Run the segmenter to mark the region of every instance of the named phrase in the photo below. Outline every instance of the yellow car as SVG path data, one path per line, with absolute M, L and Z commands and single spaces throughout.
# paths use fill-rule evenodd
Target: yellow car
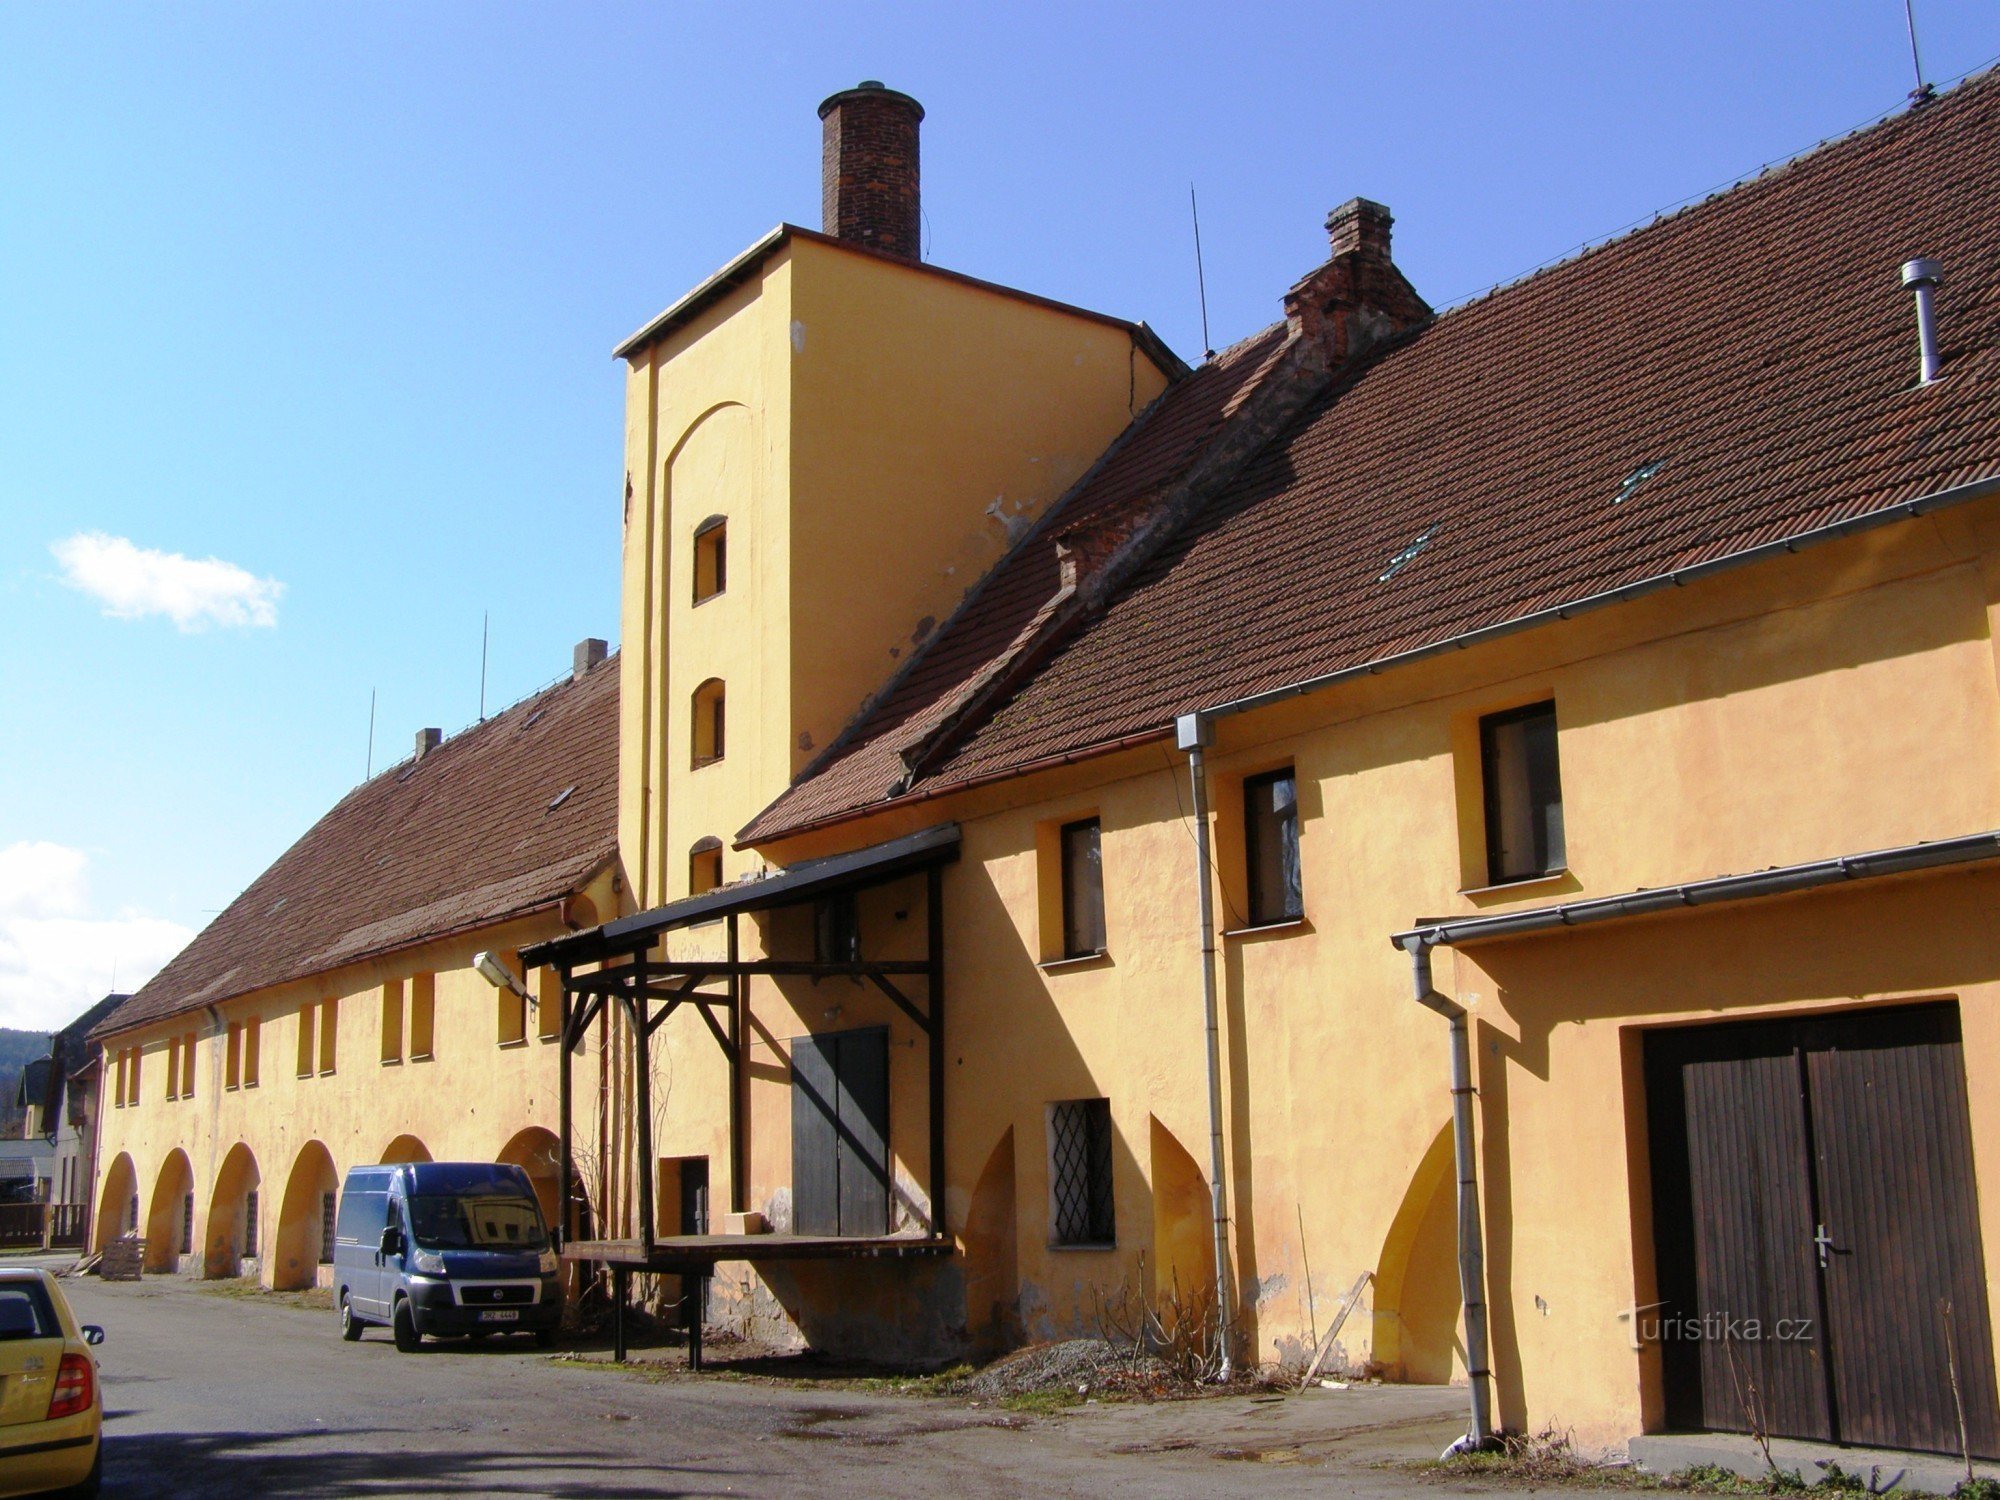
M 78 1496 L 95 1496 L 99 1490 L 102 1405 L 96 1361 L 89 1348 L 104 1341 L 101 1327 L 79 1326 L 55 1278 L 36 1268 L 0 1269 L 0 1498 L 63 1490 Z

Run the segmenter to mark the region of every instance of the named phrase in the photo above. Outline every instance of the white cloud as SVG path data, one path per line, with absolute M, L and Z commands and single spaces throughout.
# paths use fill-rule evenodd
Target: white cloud
M 88 893 L 88 858 L 82 851 L 45 841 L 23 842 L 0 848 L 0 1026 L 43 1031 L 57 1030 L 112 989 L 135 991 L 188 942 L 194 934 L 178 923 L 130 909 L 108 917 L 92 913 Z
M 50 550 L 62 566 L 64 583 L 99 600 L 108 616 L 133 619 L 165 614 L 183 631 L 196 631 L 211 625 L 272 627 L 277 623 L 277 604 L 285 585 L 273 578 L 259 578 L 234 564 L 213 557 L 196 560 L 180 554 L 139 547 L 126 538 L 85 531 L 52 544 Z

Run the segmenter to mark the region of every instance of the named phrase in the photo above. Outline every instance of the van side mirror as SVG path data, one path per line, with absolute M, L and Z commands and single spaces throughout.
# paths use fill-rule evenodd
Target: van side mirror
M 105 1340 L 105 1331 L 100 1325 L 83 1325 L 80 1330 L 85 1343 L 93 1346 L 102 1344 Z
M 399 1253 L 402 1247 L 400 1230 L 395 1225 L 388 1225 L 382 1230 L 378 1248 L 381 1254 L 390 1255 Z

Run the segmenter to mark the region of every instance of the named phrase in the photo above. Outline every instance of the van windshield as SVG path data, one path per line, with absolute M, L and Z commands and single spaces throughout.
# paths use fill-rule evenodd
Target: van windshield
M 536 1202 L 523 1196 L 468 1195 L 418 1195 L 408 1199 L 412 1234 L 416 1244 L 429 1249 L 512 1249 L 540 1252 L 549 1246 Z

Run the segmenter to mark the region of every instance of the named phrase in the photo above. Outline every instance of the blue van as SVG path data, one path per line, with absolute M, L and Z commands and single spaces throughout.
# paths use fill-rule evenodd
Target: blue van
M 415 1351 L 425 1335 L 481 1337 L 498 1332 L 529 1332 L 545 1347 L 553 1342 L 563 1313 L 557 1259 L 530 1180 L 522 1168 L 509 1164 L 436 1162 L 353 1168 L 348 1172 L 338 1207 L 333 1261 L 335 1298 L 343 1338 L 353 1341 L 370 1325 L 391 1327 L 398 1350 Z

